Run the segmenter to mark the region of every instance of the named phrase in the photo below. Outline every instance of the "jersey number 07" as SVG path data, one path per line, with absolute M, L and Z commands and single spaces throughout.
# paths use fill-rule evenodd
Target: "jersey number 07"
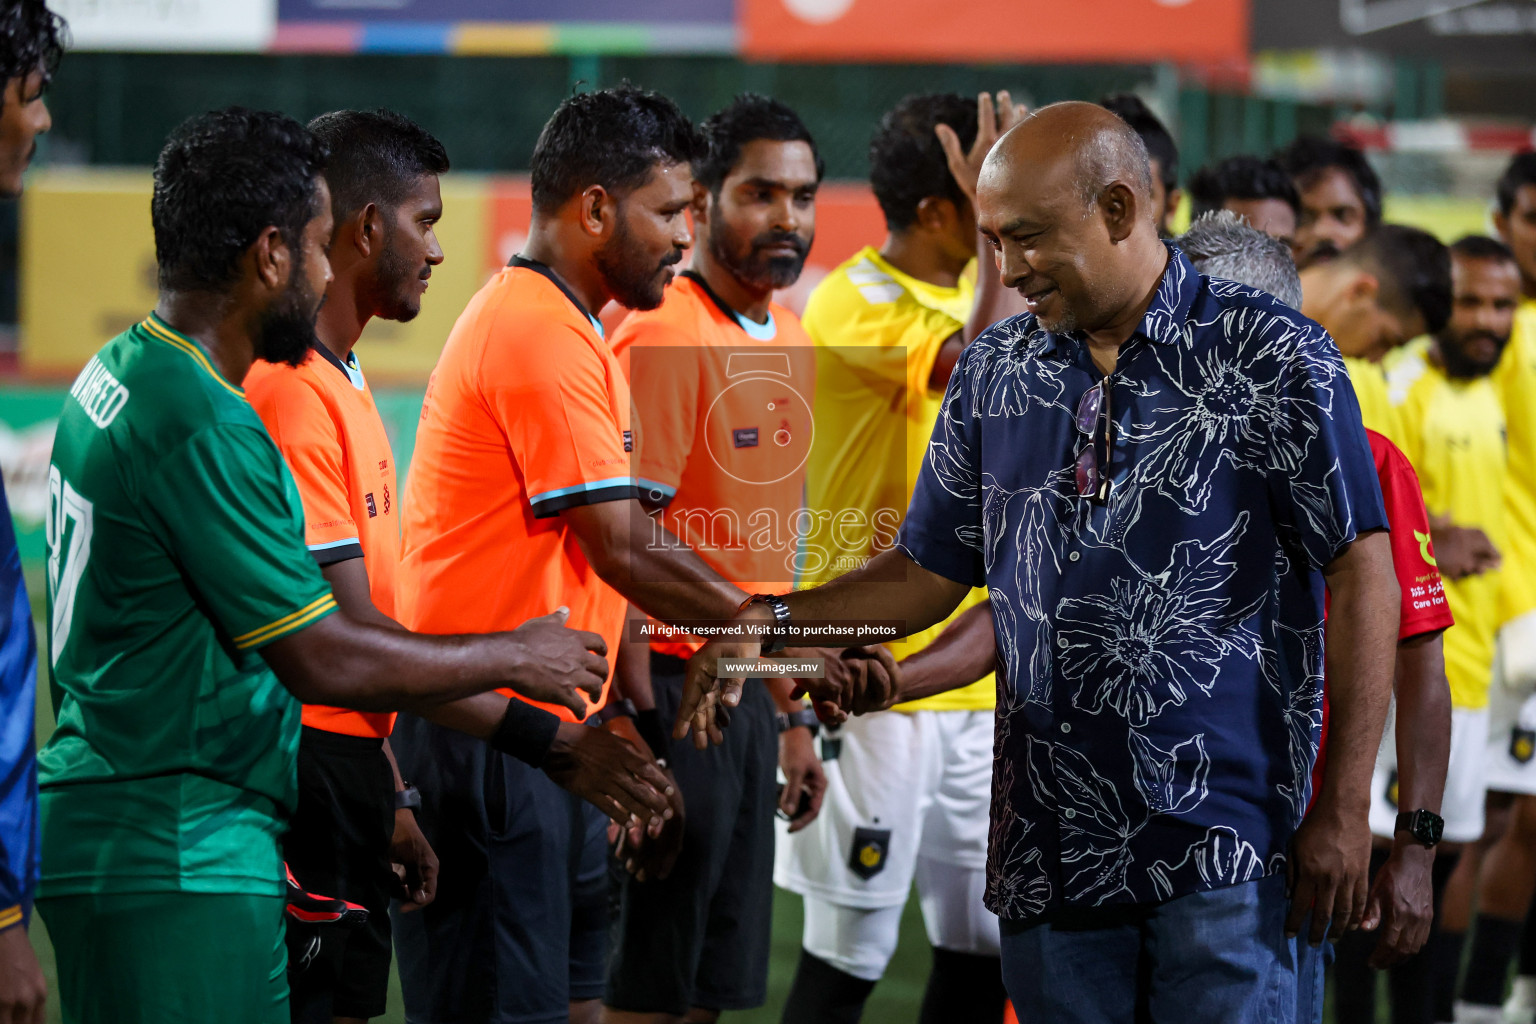
M 74 599 L 89 556 L 93 522 L 93 506 L 64 480 L 56 466 L 49 465 L 49 511 L 46 522 L 47 566 L 49 595 L 51 599 L 50 646 L 50 664 L 55 666 L 71 629 Z

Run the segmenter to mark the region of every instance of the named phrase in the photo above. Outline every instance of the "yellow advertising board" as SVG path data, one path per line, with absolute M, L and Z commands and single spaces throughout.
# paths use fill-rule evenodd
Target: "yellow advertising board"
M 75 170 L 42 172 L 30 179 L 22 202 L 21 365 L 28 376 L 71 379 L 98 348 L 147 314 L 156 301 L 156 270 L 150 214 L 152 179 L 148 171 Z M 457 315 L 488 276 L 488 182 L 477 175 L 450 175 L 443 180 L 444 217 L 437 231 L 447 259 L 433 273 L 421 314 L 408 324 L 372 320 L 360 341 L 359 357 L 373 379 L 423 381 L 435 365 L 439 351 Z
M 155 264 L 149 206 L 152 186 L 150 172 L 85 169 L 41 171 L 29 180 L 22 207 L 21 362 L 26 373 L 37 378 L 71 379 L 104 342 L 144 316 L 156 300 Z M 407 324 L 372 320 L 358 348 L 360 361 L 377 385 L 424 383 L 455 320 L 476 290 L 524 243 L 531 208 L 527 177 L 450 174 L 443 178 L 444 217 L 437 230 L 447 260 L 435 270 L 419 317 Z M 865 244 L 878 243 L 884 231 L 878 209 L 865 185 L 826 185 L 819 201 L 818 239 L 801 283 L 780 298 L 795 309 L 822 275 Z M 1489 230 L 1487 203 L 1474 199 L 1414 196 L 1388 199 L 1387 220 L 1424 227 L 1449 242 L 1464 234 Z M 611 307 L 603 317 L 612 321 L 622 312 Z

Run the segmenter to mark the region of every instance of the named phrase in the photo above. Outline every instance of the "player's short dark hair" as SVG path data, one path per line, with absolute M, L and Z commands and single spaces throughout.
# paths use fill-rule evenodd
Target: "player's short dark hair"
M 534 209 L 549 214 L 592 185 L 600 185 L 610 193 L 621 194 L 644 185 L 658 165 L 691 164 L 702 155 L 702 144 L 693 125 L 672 100 L 656 92 L 626 86 L 572 95 L 561 104 L 540 132 L 531 161 L 531 186 Z
M 41 71 L 45 85 L 50 81 L 60 62 L 68 39 L 66 23 L 62 17 L 48 9 L 43 0 L 0 0 L 0 84 Z
M 286 243 L 297 250 L 305 226 L 317 213 L 317 179 L 325 171 L 326 145 L 301 124 L 284 114 L 233 107 L 188 118 L 171 133 L 156 162 L 151 212 L 161 288 L 174 291 L 221 291 L 236 279 L 240 257 L 267 227 L 276 225 Z
M 1291 176 L 1275 161 L 1241 154 L 1203 168 L 1194 175 L 1189 184 L 1193 218 L 1223 209 L 1226 200 L 1278 200 L 1286 203 L 1299 217 L 1301 209 L 1300 198 Z
M 947 158 L 934 130 L 938 124 L 948 125 L 958 136 L 962 149 L 969 151 L 975 140 L 978 128 L 976 100 L 952 93 L 908 95 L 883 116 L 869 146 L 870 183 L 889 230 L 902 231 L 916 223 L 918 205 L 924 198 L 948 198 L 960 207 L 968 200 L 948 169 Z
M 1506 217 L 1513 211 L 1518 192 L 1523 186 L 1536 185 L 1536 152 L 1527 152 L 1515 155 L 1497 182 L 1496 192 L 1499 209 Z
M 1441 331 L 1451 314 L 1453 301 L 1450 250 L 1434 236 L 1420 229 L 1394 224 L 1380 224 L 1338 258 L 1372 273 L 1379 282 L 1378 303 L 1398 315 L 1417 313 L 1424 319 L 1428 333 Z
M 736 166 L 743 148 L 753 141 L 804 142 L 810 147 L 815 161 L 817 181 L 823 177 L 825 166 L 814 139 L 796 112 L 782 101 L 751 93 L 739 94 L 727 107 L 712 115 L 699 126 L 705 149 L 703 154 L 693 165 L 695 178 L 716 195 L 724 180 Z
M 379 109 L 371 111 L 343 110 L 323 114 L 313 119 L 307 127 L 330 151 L 324 172 L 331 194 L 332 209 L 338 221 L 350 216 L 371 202 L 388 210 L 403 200 L 421 176 L 444 174 L 451 166 L 442 143 L 414 121 L 390 110 Z
M 1302 135 L 1275 154 L 1275 159 L 1290 175 L 1299 190 L 1307 188 L 1326 171 L 1338 169 L 1350 177 L 1365 209 L 1367 227 L 1374 227 L 1382 221 L 1382 186 L 1378 176 L 1360 149 L 1333 139 L 1312 135 Z
M 1130 93 L 1119 93 L 1107 96 L 1100 101 L 1101 105 L 1125 121 L 1141 137 L 1150 158 L 1157 160 L 1160 180 L 1166 191 L 1178 187 L 1179 155 L 1176 143 L 1167 128 L 1140 97 Z
M 1502 242 L 1484 235 L 1466 235 L 1449 246 L 1452 255 L 1467 259 L 1488 260 L 1515 263 L 1516 259 L 1512 250 Z

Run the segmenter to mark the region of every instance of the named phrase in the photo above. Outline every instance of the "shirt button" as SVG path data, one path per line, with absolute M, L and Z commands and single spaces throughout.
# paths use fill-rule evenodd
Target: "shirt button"
M 1068 808 L 1063 811 L 1063 817 L 1069 820 L 1075 818 L 1075 810 Z
M 1060 725 L 1060 731 L 1065 734 L 1071 732 L 1071 727 L 1070 723 L 1065 723 L 1065 722 Z
M 1070 562 L 1076 562 L 1079 560 L 1080 556 L 1079 552 L 1075 551 L 1070 552 L 1068 557 Z
M 1058 638 L 1058 646 L 1061 648 L 1065 648 L 1069 646 L 1069 641 L 1064 636 Z

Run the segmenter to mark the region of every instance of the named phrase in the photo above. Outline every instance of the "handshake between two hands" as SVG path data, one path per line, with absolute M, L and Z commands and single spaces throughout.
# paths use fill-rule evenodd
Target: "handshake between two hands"
M 877 645 L 838 649 L 789 648 L 765 660 L 821 659 L 825 667 L 823 677 L 795 678 L 796 696 L 808 695 L 821 722 L 838 725 L 851 716 L 887 709 L 901 700 L 901 669 L 888 649 Z M 689 661 L 673 735 L 677 740 L 692 734 L 695 747 L 701 750 L 723 741 L 723 728 L 729 723 L 730 711 L 739 703 L 747 675 L 731 675 L 723 663 L 760 659 L 761 641 L 757 639 L 708 641 Z

